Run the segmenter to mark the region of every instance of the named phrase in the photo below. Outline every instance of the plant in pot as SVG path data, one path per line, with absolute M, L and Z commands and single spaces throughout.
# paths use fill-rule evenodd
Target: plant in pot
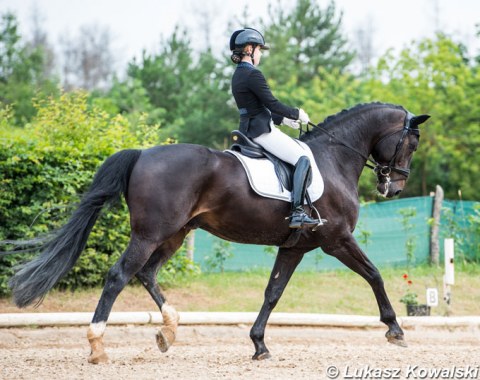
M 404 274 L 403 278 L 406 284 L 406 290 L 400 301 L 406 305 L 407 311 L 408 316 L 430 316 L 430 307 L 424 304 L 419 304 L 418 299 L 418 295 L 412 291 L 412 287 L 413 283 L 409 278 L 408 274 Z

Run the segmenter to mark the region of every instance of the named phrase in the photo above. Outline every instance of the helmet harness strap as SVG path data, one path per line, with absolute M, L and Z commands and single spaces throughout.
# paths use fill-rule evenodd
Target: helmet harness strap
M 252 53 L 249 54 L 245 54 L 250 57 L 252 61 L 252 64 L 255 65 L 255 61 L 254 54 L 255 50 L 258 45 L 256 44 L 251 44 L 252 48 Z

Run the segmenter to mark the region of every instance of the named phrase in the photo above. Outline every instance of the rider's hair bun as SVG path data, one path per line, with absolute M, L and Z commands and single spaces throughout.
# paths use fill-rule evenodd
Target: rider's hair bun
M 233 63 L 237 64 L 241 62 L 242 58 L 242 54 L 234 51 L 231 56 L 231 59 Z

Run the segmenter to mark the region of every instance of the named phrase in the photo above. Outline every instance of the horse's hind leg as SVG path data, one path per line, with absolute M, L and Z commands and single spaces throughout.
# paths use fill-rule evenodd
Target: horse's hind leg
M 104 351 L 103 342 L 103 336 L 106 326 L 107 321 L 113 305 L 117 297 L 131 278 L 143 267 L 157 247 L 156 243 L 146 241 L 132 238 L 128 247 L 116 264 L 109 270 L 104 288 L 88 331 L 87 335 L 91 348 L 91 353 L 88 359 L 88 362 L 96 364 L 108 361 L 108 357 Z
M 176 339 L 176 331 L 178 326 L 179 316 L 173 306 L 169 305 L 163 295 L 157 282 L 157 274 L 162 265 L 172 256 L 181 245 L 188 231 L 184 229 L 163 244 L 155 251 L 145 265 L 136 275 L 136 276 L 144 286 L 151 296 L 159 308 L 162 314 L 164 325 L 161 327 L 156 336 L 157 344 L 161 352 L 166 352 Z

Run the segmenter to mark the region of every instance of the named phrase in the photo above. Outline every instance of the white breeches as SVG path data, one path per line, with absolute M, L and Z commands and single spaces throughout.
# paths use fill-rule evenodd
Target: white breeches
M 271 123 L 271 132 L 263 134 L 257 137 L 252 139 L 255 142 L 260 145 L 266 150 L 282 160 L 294 165 L 295 165 L 301 156 L 308 156 L 308 154 L 297 141 L 281 131 Z

